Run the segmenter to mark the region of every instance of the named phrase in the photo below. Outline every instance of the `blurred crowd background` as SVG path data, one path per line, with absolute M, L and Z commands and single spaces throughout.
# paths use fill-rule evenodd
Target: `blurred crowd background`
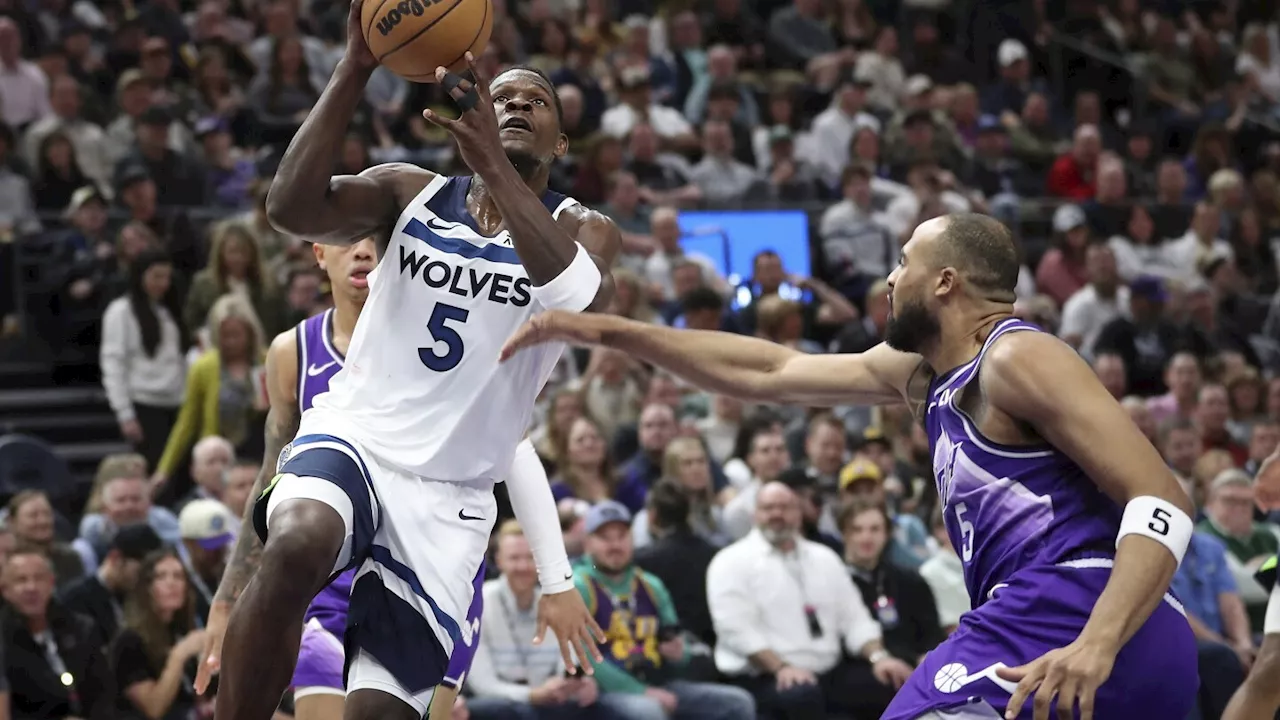
M 1280 440 L 1280 37 L 1277 0 L 494 0 L 494 37 L 478 62 L 489 75 L 518 62 L 545 70 L 559 90 L 571 152 L 555 166 L 551 187 L 611 215 L 625 233 L 613 312 L 644 322 L 752 334 L 808 352 L 861 352 L 881 341 L 888 312 L 886 276 L 918 223 L 951 211 L 989 212 L 1013 227 L 1026 253 L 1017 311 L 1078 349 L 1183 481 L 1199 510 L 1197 535 L 1173 585 L 1201 642 L 1200 718 L 1215 719 L 1253 661 L 1267 595 L 1251 572 L 1277 549 L 1280 525 L 1254 511 L 1251 475 Z M 208 718 L 213 698 L 196 698 L 190 684 L 208 605 L 263 456 L 262 357 L 270 338 L 331 304 L 328 283 L 307 245 L 270 227 L 263 199 L 281 155 L 342 55 L 347 4 L 317 0 L 0 0 L 0 493 L 8 502 L 0 543 L 2 718 Z M 894 686 L 858 657 L 859 643 L 879 632 L 892 655 L 911 665 L 953 629 L 969 604 L 958 560 L 940 525 L 927 439 L 904 408 L 754 406 L 703 393 L 618 352 L 572 350 L 545 391 L 532 435 L 550 476 L 581 588 L 609 631 L 607 670 L 592 681 L 565 681 L 554 652 L 529 645 L 537 577 L 518 525 L 498 524 L 480 651 L 454 718 L 537 718 L 574 707 L 603 718 L 603 695 L 651 696 L 658 705 L 614 703 L 611 718 L 675 717 L 662 688 L 693 680 L 721 683 L 720 701 L 698 717 L 877 718 Z M 410 84 L 381 69 L 371 78 L 334 170 L 351 174 L 388 160 L 465 174 L 449 138 L 419 115 L 443 103 L 436 86 Z M 697 250 L 689 213 L 709 209 L 747 220 L 762 211 L 802 213 L 804 231 L 757 243 L 738 267 Z M 745 656 L 766 647 L 818 682 L 786 689 L 746 670 Z M 802 535 L 803 568 L 779 562 L 762 537 Z

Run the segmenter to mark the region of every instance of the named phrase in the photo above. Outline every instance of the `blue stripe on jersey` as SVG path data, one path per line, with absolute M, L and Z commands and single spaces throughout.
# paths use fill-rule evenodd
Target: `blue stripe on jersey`
M 517 265 L 521 264 L 519 257 L 514 249 L 491 243 L 483 246 L 477 246 L 463 240 L 442 237 L 431 231 L 424 223 L 414 218 L 403 228 L 405 233 L 422 241 L 439 251 L 460 256 L 469 259 L 478 258 L 497 263 Z
M 434 599 L 427 593 L 413 570 L 403 563 L 393 557 L 390 550 L 386 547 L 374 544 L 370 548 L 370 557 L 376 562 L 389 570 L 407 584 L 413 592 L 427 602 L 437 622 L 450 636 L 456 644 L 460 642 L 461 630 L 457 622 L 440 608 Z

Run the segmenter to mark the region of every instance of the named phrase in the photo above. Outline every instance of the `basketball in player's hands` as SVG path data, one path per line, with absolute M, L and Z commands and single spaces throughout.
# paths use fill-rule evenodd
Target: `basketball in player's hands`
M 488 44 L 493 22 L 492 0 L 365 0 L 360 19 L 363 36 L 373 56 L 384 66 L 407 80 L 424 83 L 435 82 L 435 69 L 440 66 L 458 72 L 466 67 L 465 53 L 480 54 Z
M 345 57 L 359 67 L 369 69 L 376 67 L 377 61 L 370 49 L 364 37 L 361 24 L 361 16 L 366 0 L 351 0 L 347 25 L 347 45 L 345 49 Z M 369 0 L 370 3 L 375 3 L 379 0 Z

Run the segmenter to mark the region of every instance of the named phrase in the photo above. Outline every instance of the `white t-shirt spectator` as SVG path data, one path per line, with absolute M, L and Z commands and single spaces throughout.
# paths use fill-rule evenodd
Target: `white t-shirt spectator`
M 647 111 L 648 121 L 660 138 L 671 138 L 692 133 L 693 129 L 687 119 L 678 111 L 670 107 L 659 105 L 650 105 Z M 631 106 L 624 104 L 619 104 L 605 111 L 601 119 L 601 130 L 608 135 L 619 138 L 625 138 L 641 118 Z
M 49 85 L 47 77 L 35 63 L 20 59 L 13 68 L 7 68 L 0 64 L 0 119 L 13 128 L 18 128 L 53 114 L 49 99 Z
M 181 350 L 178 326 L 168 310 L 162 307 L 155 308 L 161 326 L 161 337 L 154 356 L 148 356 L 143 349 L 141 328 L 131 309 L 129 296 L 123 296 L 111 302 L 104 313 L 100 359 L 104 387 L 110 407 L 120 422 L 134 419 L 134 402 L 163 407 L 176 407 L 181 404 L 184 393 L 187 367 Z
M 1226 240 L 1215 239 L 1209 245 L 1203 244 L 1193 230 L 1189 229 L 1182 237 L 1168 241 L 1163 246 L 1164 264 L 1177 272 L 1173 279 L 1188 285 L 1193 284 L 1200 275 L 1199 266 L 1200 261 L 1212 255 L 1234 259 L 1234 250 Z
M 539 646 L 532 643 L 537 624 L 537 590 L 533 605 L 526 611 L 521 611 L 504 576 L 484 583 L 483 589 L 485 621 L 470 671 L 466 679 L 468 688 L 478 697 L 493 697 L 521 703 L 529 702 L 530 691 L 565 671 L 553 632 L 548 629 L 548 636 Z
M 795 551 L 785 554 L 773 547 L 756 528 L 741 540 L 717 553 L 707 571 L 708 604 L 717 637 L 715 660 L 718 669 L 729 676 L 753 673 L 748 656 L 770 649 L 787 664 L 821 674 L 835 667 L 845 653 L 859 657 L 867 643 L 881 639 L 880 624 L 872 617 L 839 556 L 827 546 L 797 538 Z M 811 606 L 823 631 L 816 639 L 810 632 L 804 607 Z
M 1102 298 L 1094 285 L 1089 284 L 1072 295 L 1064 305 L 1058 335 L 1064 339 L 1074 335 L 1079 338 L 1078 348 L 1081 354 L 1087 358 L 1092 358 L 1093 347 L 1101 330 L 1106 324 L 1123 315 L 1127 315 L 1129 306 L 1129 288 L 1123 285 L 1118 287 L 1111 298 Z
M 1108 244 L 1116 257 L 1118 274 L 1126 282 L 1130 282 L 1143 275 L 1157 276 L 1166 279 L 1177 279 L 1182 271 L 1169 263 L 1170 259 L 1163 244 L 1139 245 L 1124 236 L 1118 235 L 1109 239 Z

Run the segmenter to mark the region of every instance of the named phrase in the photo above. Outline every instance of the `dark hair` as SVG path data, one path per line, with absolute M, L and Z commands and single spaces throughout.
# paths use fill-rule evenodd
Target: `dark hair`
M 194 590 L 184 568 L 183 574 L 187 591 L 184 603 L 167 623 L 160 618 L 154 607 L 151 590 L 156 574 L 156 568 L 162 561 L 172 558 L 182 564 L 176 549 L 166 547 L 149 554 L 143 559 L 138 581 L 125 605 L 125 626 L 139 636 L 146 656 L 153 668 L 162 668 L 171 649 L 180 639 L 195 628 L 194 609 Z
M 650 526 L 668 530 L 688 529 L 692 505 L 687 491 L 674 480 L 669 478 L 663 478 L 650 489 L 646 503 L 649 514 Z
M 149 357 L 154 357 L 161 341 L 161 323 L 150 299 L 145 292 L 143 279 L 146 273 L 152 266 L 162 264 L 172 264 L 170 257 L 161 250 L 145 250 L 136 257 L 129 267 L 129 278 L 128 295 L 132 312 L 139 326 L 144 353 Z M 169 312 L 174 322 L 178 325 L 180 340 L 183 332 L 182 324 L 182 313 L 178 307 L 177 296 L 172 283 L 161 303 Z
M 684 294 L 679 300 L 684 312 L 711 311 L 723 312 L 725 304 L 723 297 L 713 289 L 704 286 L 695 288 Z
M 554 83 L 544 71 L 533 66 L 525 64 L 516 64 L 502 71 L 491 80 L 491 85 L 499 78 L 511 72 L 522 71 L 536 75 L 546 87 L 552 98 L 557 117 L 559 128 L 563 130 L 564 120 L 562 104 Z
M 735 440 L 732 456 L 745 460 L 750 453 L 756 437 L 762 434 L 773 432 L 776 426 L 781 423 L 781 419 L 775 412 L 762 408 L 755 411 L 740 424 Z
M 1014 300 L 1021 264 L 1021 255 L 1018 244 L 1009 229 L 996 218 L 976 213 L 955 213 L 947 216 L 946 226 L 940 235 L 941 247 L 945 248 L 947 264 L 960 270 L 968 282 L 981 291 L 1001 297 L 990 298 L 1010 302 Z

